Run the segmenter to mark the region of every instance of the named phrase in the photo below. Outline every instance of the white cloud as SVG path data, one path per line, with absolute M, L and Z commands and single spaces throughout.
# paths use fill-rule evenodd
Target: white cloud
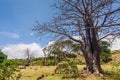
M 120 38 L 116 38 L 112 43 L 111 46 L 111 50 L 120 50 Z
M 120 37 L 116 37 L 116 38 L 113 36 L 109 36 L 105 38 L 102 40 L 109 42 L 110 44 L 110 48 L 112 51 L 116 50 L 120 50 Z
M 0 36 L 1 35 L 15 39 L 19 39 L 21 37 L 17 34 L 12 32 L 0 32 Z
M 120 38 L 116 38 L 115 40 L 112 40 L 111 37 L 106 37 L 108 38 L 105 38 L 102 40 L 110 42 L 111 46 L 110 47 L 111 50 L 120 50 Z M 50 41 L 52 42 L 49 42 L 47 46 L 51 46 L 50 45 L 55 43 L 55 41 Z M 74 36 L 72 37 L 79 40 L 81 38 L 78 36 Z
M 111 50 L 120 50 L 120 38 L 117 37 L 114 41 L 112 38 L 114 37 L 110 36 L 107 36 L 109 37 L 102 39 L 105 41 L 106 41 L 110 42 L 111 46 L 110 47 Z M 79 36 L 74 36 L 72 37 L 78 40 L 82 38 Z
M 47 46 L 49 46 L 55 43 L 55 41 L 50 41 Z
M 74 36 L 72 37 L 78 40 L 82 39 L 81 38 L 80 36 Z
M 34 57 L 39 57 L 43 56 L 42 48 L 40 47 L 41 46 L 35 43 L 30 43 L 32 44 L 18 44 L 12 45 L 8 45 L 4 47 L 3 46 L 2 52 L 4 52 L 7 56 L 8 54 L 8 59 L 19 58 L 26 58 L 25 53 L 26 50 L 28 49 L 30 52 L 31 55 L 32 53 Z
M 42 48 L 39 44 L 35 43 L 30 43 L 32 44 L 11 44 L 3 47 L 2 45 L 2 52 L 4 52 L 7 56 L 8 54 L 8 59 L 19 58 L 26 58 L 25 53 L 26 49 L 29 49 L 30 53 L 34 55 L 34 57 L 40 57 L 44 55 L 42 51 Z M 111 46 L 111 50 L 116 50 L 120 49 L 120 38 L 116 38 L 114 42 L 113 42 Z M 56 41 L 53 41 L 49 42 L 47 46 L 48 46 L 54 43 Z

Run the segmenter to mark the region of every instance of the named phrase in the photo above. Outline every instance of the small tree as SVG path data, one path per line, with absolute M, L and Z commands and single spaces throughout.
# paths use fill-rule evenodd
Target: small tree
M 2 52 L 0 50 L 0 80 L 9 80 L 10 78 L 14 80 L 13 73 L 14 75 L 17 70 L 18 72 L 18 67 L 15 62 L 11 60 L 7 60 L 7 56 Z
M 15 72 L 19 71 L 18 67 L 14 61 L 10 60 L 4 60 L 0 66 L 0 80 L 10 80 L 10 79 L 14 80 L 15 78 L 13 74 L 15 74 Z
M 45 54 L 47 54 L 49 56 L 54 56 L 55 59 L 53 60 L 57 60 L 58 63 L 59 62 L 66 58 L 69 58 L 73 56 L 76 57 L 73 55 L 75 55 L 81 52 L 80 49 L 80 45 L 75 43 L 71 40 L 62 40 L 64 41 L 59 41 L 55 42 L 52 44 L 48 46 L 43 49 Z M 55 62 L 57 61 L 53 61 Z

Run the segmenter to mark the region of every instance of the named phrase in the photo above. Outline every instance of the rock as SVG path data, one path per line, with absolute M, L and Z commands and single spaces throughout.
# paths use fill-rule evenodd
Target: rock
M 39 80 L 45 77 L 44 76 L 44 75 L 43 74 L 40 76 L 35 80 Z
M 19 73 L 16 77 L 17 79 L 22 77 L 21 73 L 20 75 Z
M 18 68 L 22 69 L 26 69 L 26 66 L 21 66 Z

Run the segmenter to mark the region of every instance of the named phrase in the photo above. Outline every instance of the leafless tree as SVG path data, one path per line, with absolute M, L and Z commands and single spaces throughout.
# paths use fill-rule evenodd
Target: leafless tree
M 28 48 L 25 50 L 25 55 L 27 58 L 27 62 L 26 66 L 30 66 L 31 64 L 31 63 L 33 56 L 34 58 L 33 53 L 32 54 Z
M 43 66 L 46 66 L 47 56 L 46 48 L 45 48 L 42 50 L 44 55 L 43 62 Z
M 84 56 L 86 63 L 86 70 L 92 73 L 94 73 L 94 72 L 98 74 L 103 72 L 103 71 L 100 64 L 100 56 L 101 50 L 100 46 L 99 41 L 109 36 L 114 36 L 116 37 L 120 35 L 120 4 L 119 0 L 55 0 L 55 2 L 53 5 L 54 9 L 58 12 L 57 13 L 50 22 L 46 22 L 41 24 L 38 22 L 37 23 L 33 28 L 32 30 L 38 34 L 39 36 L 43 35 L 50 36 L 50 37 L 54 36 L 56 40 L 65 38 L 64 39 L 68 38 L 73 40 L 74 41 L 79 43 L 82 47 L 80 48 L 84 55 Z M 79 39 L 77 39 L 73 36 L 79 36 Z

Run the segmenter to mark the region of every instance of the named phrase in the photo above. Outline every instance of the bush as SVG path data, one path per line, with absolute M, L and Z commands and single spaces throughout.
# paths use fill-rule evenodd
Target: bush
M 115 79 L 116 77 L 116 80 L 119 80 L 120 78 L 120 69 L 118 68 L 116 67 L 118 66 L 112 66 L 111 71 L 112 74 Z
M 5 60 L 7 59 L 7 55 L 6 55 L 2 52 L 0 50 L 0 64 Z
M 18 67 L 14 61 L 10 60 L 4 60 L 2 64 L 0 66 L 0 80 L 9 80 L 10 78 L 14 80 L 13 73 L 14 75 L 16 71 L 20 71 L 18 69 Z
M 66 54 L 66 57 L 69 58 L 76 58 L 78 56 L 75 54 Z
M 68 61 L 64 61 L 59 63 L 58 64 L 55 70 L 56 73 L 60 73 L 62 76 L 62 78 L 77 78 L 79 75 L 77 66 L 77 62 L 76 64 L 73 60 L 66 60 Z
M 106 63 L 112 60 L 111 55 L 110 53 L 103 53 L 102 52 L 101 57 L 102 62 Z
M 102 62 L 106 63 L 112 60 L 110 57 L 111 57 L 110 49 L 109 48 L 110 44 L 106 41 L 100 41 L 101 49 L 101 58 Z
M 17 65 L 21 66 L 25 66 L 27 64 L 27 60 L 25 59 L 12 59 L 12 61 L 16 62 Z

